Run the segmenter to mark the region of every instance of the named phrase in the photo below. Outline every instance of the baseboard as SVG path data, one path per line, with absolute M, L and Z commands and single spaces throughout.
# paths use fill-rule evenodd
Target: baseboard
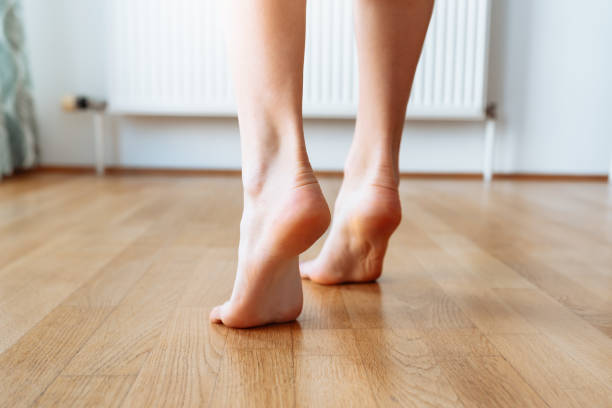
M 241 174 L 241 170 L 237 169 L 193 169 L 173 168 L 135 167 L 109 166 L 105 168 L 105 175 L 109 176 L 128 175 L 159 176 L 195 176 L 218 175 L 235 175 L 237 176 Z M 42 165 L 31 171 L 34 172 L 49 173 L 81 174 L 79 175 L 95 174 L 95 168 L 90 166 L 74 166 L 52 165 Z
M 105 174 L 110 176 L 119 175 L 142 175 L 165 176 L 175 176 L 240 175 L 241 171 L 237 169 L 191 169 L 169 168 L 130 167 L 110 166 L 105 169 Z M 604 174 L 553 174 L 531 173 L 498 173 L 493 176 L 494 180 L 553 181 L 596 182 L 608 182 L 608 176 Z M 401 178 L 416 179 L 449 179 L 482 180 L 482 173 L 416 172 L 401 172 Z M 50 173 L 81 174 L 95 174 L 95 168 L 88 166 L 72 166 L 44 165 L 32 170 L 33 172 Z M 316 171 L 317 176 L 328 177 L 342 177 L 342 171 Z
M 513 180 L 517 181 L 521 180 L 530 181 L 553 181 L 594 182 L 608 182 L 608 175 L 604 174 L 557 174 L 535 173 L 499 173 L 492 176 L 496 180 Z

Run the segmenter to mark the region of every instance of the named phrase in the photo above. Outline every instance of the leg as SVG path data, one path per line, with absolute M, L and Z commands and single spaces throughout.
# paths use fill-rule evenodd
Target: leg
M 398 192 L 399 176 L 398 160 L 400 143 L 411 86 L 433 7 L 433 0 L 356 0 L 355 14 L 357 43 L 359 59 L 360 89 L 358 115 L 354 139 L 345 167 L 344 180 L 335 207 L 334 218 L 329 236 L 318 258 L 300 265 L 302 276 L 323 284 L 371 281 L 379 278 L 389 238 L 401 221 L 401 210 Z
M 241 221 L 238 268 L 231 299 L 211 311 L 210 320 L 234 327 L 250 327 L 269 323 L 291 321 L 298 317 L 302 307 L 302 291 L 298 267 L 298 255 L 309 247 L 327 228 L 330 218 L 329 210 L 310 166 L 306 152 L 301 120 L 302 79 L 305 33 L 305 0 L 233 0 L 233 25 L 230 43 L 236 88 L 241 137 L 244 193 L 244 209 Z

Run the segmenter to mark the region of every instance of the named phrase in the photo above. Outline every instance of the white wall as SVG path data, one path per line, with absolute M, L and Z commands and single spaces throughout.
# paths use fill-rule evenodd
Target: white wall
M 570 0 L 493 0 L 489 99 L 499 103 L 499 137 L 496 152 L 496 170 L 502 172 L 602 174 L 607 172 L 612 151 L 612 122 L 608 117 L 612 109 L 612 55 L 609 42 L 612 37 L 612 3 L 608 0 L 590 0 L 587 7 Z M 93 164 L 93 145 L 90 120 L 86 115 L 62 113 L 57 104 L 64 93 L 81 93 L 101 97 L 105 96 L 105 23 L 106 3 L 94 0 L 24 0 L 26 27 L 41 136 L 42 163 L 47 164 L 80 165 Z M 239 141 L 236 120 L 217 118 L 141 118 L 120 118 L 112 127 L 107 148 L 108 164 L 126 166 L 210 168 L 239 168 Z M 400 166 L 403 171 L 446 172 L 477 172 L 481 167 L 482 123 L 454 123 L 408 122 L 405 129 Z M 308 120 L 304 126 L 312 164 L 319 169 L 341 169 L 351 138 L 353 121 L 339 120 Z
M 591 0 L 587 2 L 577 2 L 570 0 L 493 0 L 492 34 L 490 100 L 499 100 L 504 123 L 502 124 L 503 138 L 507 140 L 513 153 L 506 158 L 508 167 L 523 172 L 578 173 L 605 173 L 612 153 L 612 122 L 609 118 L 612 108 L 612 14 L 612 3 L 608 0 Z

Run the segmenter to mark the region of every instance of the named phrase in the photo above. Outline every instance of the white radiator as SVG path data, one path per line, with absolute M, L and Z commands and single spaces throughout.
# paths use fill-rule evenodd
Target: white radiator
M 235 115 L 233 92 L 227 64 L 224 37 L 224 2 L 216 0 L 111 0 L 110 29 L 109 99 L 111 112 L 124 114 L 218 116 Z M 409 118 L 484 119 L 489 15 L 489 0 L 437 0 L 433 17 L 415 79 L 407 114 Z M 308 0 L 308 15 L 304 81 L 304 116 L 309 117 L 352 117 L 356 114 L 358 81 L 353 29 L 352 0 Z

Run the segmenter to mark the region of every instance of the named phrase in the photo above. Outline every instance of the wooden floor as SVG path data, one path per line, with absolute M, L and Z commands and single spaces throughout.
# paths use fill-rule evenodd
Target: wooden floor
M 563 407 L 612 407 L 612 191 L 603 183 L 526 182 L 498 181 L 488 190 L 478 181 L 403 180 L 401 185 L 404 219 L 390 245 L 384 273 L 378 283 L 324 287 L 304 282 L 305 307 L 296 323 L 246 330 L 233 330 L 207 323 L 209 309 L 229 296 L 235 269 L 241 198 L 239 178 L 230 176 L 200 177 L 107 177 L 51 175 L 16 177 L 0 184 L 0 407 L 17 407 L 290 406 Z M 330 177 L 322 182 L 327 197 L 333 201 L 340 181 Z M 312 257 L 320 246 L 320 242 L 303 256 Z

